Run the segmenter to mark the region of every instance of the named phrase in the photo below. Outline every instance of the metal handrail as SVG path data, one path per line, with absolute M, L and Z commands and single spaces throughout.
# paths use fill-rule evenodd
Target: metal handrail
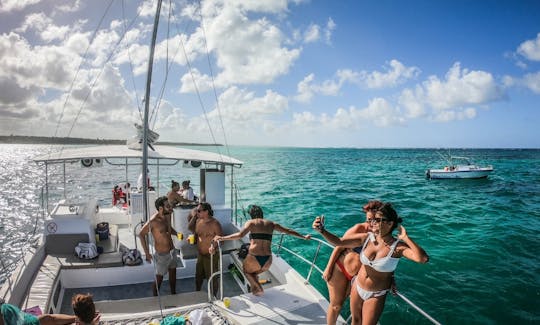
M 440 325 L 442 324 L 436 320 L 426 312 L 416 305 L 402 294 L 396 290 L 395 293 L 398 296 L 415 309 L 423 316 L 433 323 L 433 324 Z
M 223 300 L 223 259 L 221 246 L 219 241 L 218 243 L 218 248 L 220 259 L 220 263 L 219 270 L 215 272 L 213 272 L 213 254 L 210 255 L 210 261 L 211 275 L 208 280 L 207 286 L 208 300 L 209 302 L 213 301 L 213 297 L 212 299 L 213 293 L 213 278 L 217 275 L 219 275 L 220 279 L 220 300 Z
M 318 267 L 315 263 L 317 260 L 319 255 L 320 249 L 323 244 L 332 249 L 334 248 L 334 246 L 320 239 L 316 238 L 311 238 L 311 240 L 318 242 L 317 248 L 314 256 L 311 262 L 309 260 L 284 246 L 283 245 L 283 239 L 286 234 L 281 234 L 280 240 L 278 244 L 272 244 L 273 246 L 278 247 L 278 251 L 279 253 L 282 249 L 310 265 L 310 269 L 306 278 L 306 281 L 309 282 L 312 273 L 314 269 L 322 275 L 324 271 Z M 433 323 L 437 325 L 442 325 L 426 312 L 416 305 L 402 294 L 396 290 L 395 294 L 402 299 L 416 310 L 423 316 Z M 350 321 L 352 316 L 348 316 L 347 323 Z M 275 254 L 278 256 L 280 254 Z
M 315 264 L 318 258 L 320 249 L 322 245 L 325 245 L 331 249 L 335 247 L 330 244 L 320 239 L 312 237 L 310 240 L 318 242 L 317 249 L 313 258 L 311 262 L 303 256 L 302 256 L 295 252 L 284 246 L 283 245 L 283 239 L 286 234 L 280 234 L 280 239 L 279 244 L 271 244 L 276 247 L 277 247 L 277 251 L 276 256 L 279 256 L 280 251 L 283 250 L 289 253 L 303 261 L 309 265 L 310 265 L 310 269 L 308 275 L 306 279 L 309 282 L 313 269 L 317 270 L 322 276 L 323 270 L 321 269 Z

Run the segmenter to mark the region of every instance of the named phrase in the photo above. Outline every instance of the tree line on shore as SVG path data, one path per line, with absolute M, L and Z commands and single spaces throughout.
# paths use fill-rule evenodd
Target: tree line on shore
M 74 137 L 54 137 L 32 136 L 11 135 L 7 136 L 3 135 L 0 135 L 0 143 L 19 144 L 67 144 L 65 145 L 74 144 L 99 144 L 103 145 L 107 144 L 109 145 L 113 144 L 117 145 L 126 144 L 126 140 L 102 139 L 72 138 Z M 158 142 L 157 145 L 182 145 L 205 146 L 223 146 L 220 144 L 208 144 L 192 143 L 170 142 Z

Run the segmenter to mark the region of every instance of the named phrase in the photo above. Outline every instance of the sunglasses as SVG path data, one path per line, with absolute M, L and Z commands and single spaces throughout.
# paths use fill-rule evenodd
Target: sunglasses
M 388 219 L 384 218 L 370 218 L 366 220 L 368 221 L 367 222 L 371 224 L 371 223 L 375 223 L 388 222 Z
M 199 213 L 203 211 L 207 211 L 208 210 L 198 209 L 197 212 L 199 212 Z

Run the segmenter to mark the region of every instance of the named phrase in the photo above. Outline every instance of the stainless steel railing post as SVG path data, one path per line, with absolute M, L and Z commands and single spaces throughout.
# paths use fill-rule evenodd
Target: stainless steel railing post
M 319 252 L 321 248 L 321 244 L 319 241 L 319 243 L 316 250 L 315 254 L 310 266 L 310 270 L 309 270 L 307 278 L 307 282 L 309 282 L 311 275 L 312 274 L 315 263 L 318 257 Z

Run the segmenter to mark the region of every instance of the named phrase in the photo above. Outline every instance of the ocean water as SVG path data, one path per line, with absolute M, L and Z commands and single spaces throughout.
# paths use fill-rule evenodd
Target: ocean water
M 402 259 L 396 271 L 398 290 L 442 324 L 527 324 L 540 323 L 540 201 L 540 150 L 472 149 L 453 149 L 451 153 L 470 157 L 481 164 L 492 164 L 496 171 L 486 180 L 426 180 L 424 174 L 426 168 L 444 166 L 437 149 L 338 149 L 230 147 L 230 155 L 245 162 L 243 168 L 234 170 L 242 207 L 252 204 L 262 205 L 266 217 L 304 233 L 312 233 L 311 224 L 314 217 L 321 214 L 326 215 L 326 227 L 339 235 L 353 224 L 362 220 L 361 206 L 370 199 L 377 199 L 392 202 L 401 217 L 409 235 L 429 253 L 431 262 L 421 265 Z M 0 197 L 0 282 L 4 282 L 34 238 L 39 235 L 42 223 L 39 205 L 45 174 L 30 158 L 60 146 L 0 144 L 3 154 L 0 158 L 0 180 L 3 188 Z M 80 170 L 76 164 L 65 169 L 75 174 L 64 185 L 61 180 L 62 169 L 50 169 L 50 180 L 57 183 L 50 193 L 59 198 L 64 187 L 78 196 L 93 195 L 103 198 L 103 204 L 109 203 L 112 186 L 126 179 L 124 168 L 96 168 Z M 425 318 L 397 297 L 388 296 L 381 324 L 430 324 Z M 197 170 L 178 169 L 160 173 L 163 192 L 173 179 L 191 178 L 197 193 Z M 295 268 L 305 275 L 308 269 L 293 257 L 284 255 Z M 315 287 L 326 293 L 325 283 L 318 275 L 313 278 Z M 128 172 L 128 179 L 135 183 L 139 171 L 133 169 Z M 306 244 L 300 247 L 308 257 L 313 255 L 313 248 Z M 323 269 L 330 251 L 318 263 Z M 151 168 L 150 173 L 154 184 L 156 175 Z

